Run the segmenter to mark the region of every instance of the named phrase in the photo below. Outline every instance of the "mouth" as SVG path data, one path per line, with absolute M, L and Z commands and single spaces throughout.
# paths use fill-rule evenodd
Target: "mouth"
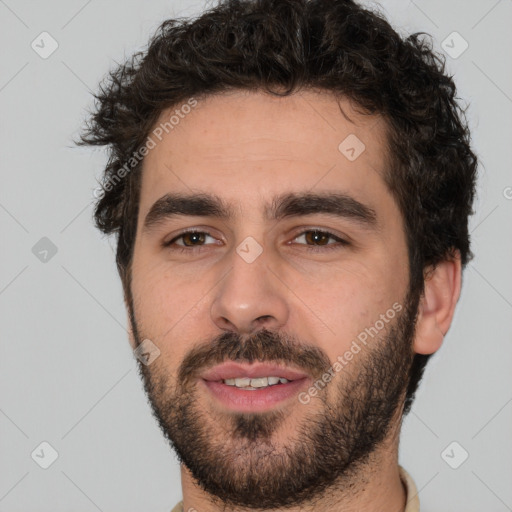
M 227 379 L 224 379 L 220 381 L 224 384 L 231 386 L 237 387 L 238 389 L 253 390 L 263 389 L 272 386 L 280 384 L 285 384 L 291 382 L 288 379 L 280 377 L 272 376 L 267 377 L 259 377 L 255 378 L 243 377 Z
M 226 362 L 207 371 L 202 374 L 200 380 L 206 388 L 207 392 L 226 408 L 242 412 L 253 412 L 267 410 L 296 396 L 300 390 L 308 384 L 311 379 L 307 374 L 291 368 L 275 364 L 255 363 L 249 365 L 232 362 Z

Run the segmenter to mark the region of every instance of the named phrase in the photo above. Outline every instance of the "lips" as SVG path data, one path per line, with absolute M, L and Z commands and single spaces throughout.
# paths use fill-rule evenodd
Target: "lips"
M 257 378 L 273 376 L 277 377 L 284 378 L 290 381 L 299 380 L 308 377 L 306 373 L 281 365 L 269 363 L 264 363 L 258 362 L 248 365 L 229 361 L 216 366 L 202 373 L 200 376 L 203 380 L 207 381 L 220 382 L 226 379 L 244 378 Z

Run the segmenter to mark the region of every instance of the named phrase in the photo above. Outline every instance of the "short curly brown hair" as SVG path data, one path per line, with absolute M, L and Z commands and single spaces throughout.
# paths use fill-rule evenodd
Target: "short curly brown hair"
M 387 122 L 390 163 L 385 180 L 404 217 L 409 252 L 411 289 L 423 293 L 425 270 L 459 252 L 463 268 L 471 258 L 468 224 L 475 192 L 477 159 L 470 146 L 470 136 L 464 109 L 458 104 L 454 80 L 445 73 L 445 59 L 434 52 L 427 33 L 417 33 L 403 39 L 379 13 L 365 9 L 350 0 L 223 0 L 194 19 L 171 19 L 162 23 L 146 49 L 109 73 L 96 95 L 96 106 L 78 144 L 108 145 L 109 159 L 104 172 L 101 194 L 95 206 L 95 223 L 102 232 L 117 235 L 117 264 L 126 295 L 130 286 L 130 268 L 136 232 L 140 190 L 141 162 L 112 187 L 112 180 L 145 143 L 161 112 L 194 97 L 198 98 L 233 89 L 262 91 L 285 97 L 302 88 L 317 88 L 351 99 L 361 113 L 382 115 Z M 407 413 L 429 355 L 416 354 L 405 406 Z

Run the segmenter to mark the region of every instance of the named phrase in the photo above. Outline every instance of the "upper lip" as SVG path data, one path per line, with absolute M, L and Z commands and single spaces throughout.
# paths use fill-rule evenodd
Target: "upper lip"
M 277 364 L 257 362 L 249 365 L 228 361 L 207 370 L 200 375 L 203 380 L 210 381 L 219 381 L 227 379 L 240 378 L 254 378 L 274 376 L 284 378 L 291 381 L 309 377 L 305 373 Z

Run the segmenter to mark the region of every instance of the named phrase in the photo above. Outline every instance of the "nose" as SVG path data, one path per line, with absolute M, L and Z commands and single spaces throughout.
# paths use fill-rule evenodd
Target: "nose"
M 257 259 L 249 263 L 241 257 L 234 251 L 231 260 L 232 266 L 218 288 L 211 307 L 211 317 L 214 323 L 222 330 L 236 332 L 243 335 L 249 335 L 263 328 L 276 331 L 283 327 L 287 322 L 289 314 L 289 308 L 286 298 L 287 287 L 276 277 L 276 271 L 270 263 L 264 250 Z

